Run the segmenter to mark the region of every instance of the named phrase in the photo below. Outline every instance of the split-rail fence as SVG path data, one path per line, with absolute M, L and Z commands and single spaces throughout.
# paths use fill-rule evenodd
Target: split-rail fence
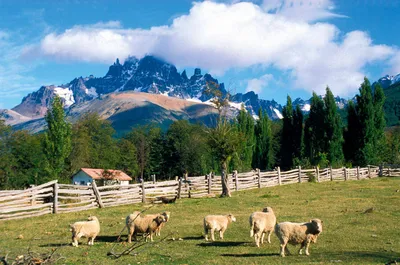
M 180 178 L 175 180 L 162 181 L 158 182 L 154 180 L 137 184 L 121 185 L 97 186 L 95 182 L 89 186 L 61 184 L 55 180 L 38 186 L 23 190 L 6 190 L 0 191 L 0 220 L 20 219 L 48 214 L 65 213 L 97 208 L 104 208 L 121 205 L 147 202 L 158 203 L 162 197 L 173 198 L 197 198 L 209 196 L 214 196 L 222 192 L 221 177 L 211 173 L 205 176 Z M 261 171 L 257 169 L 249 172 L 241 173 L 234 171 L 229 181 L 231 191 L 235 191 L 313 181 L 317 182 L 359 180 L 381 176 L 400 176 L 400 168 L 370 166 L 363 168 L 346 168 L 304 169 L 300 167 L 287 171 L 281 171 L 279 167 L 272 171 Z

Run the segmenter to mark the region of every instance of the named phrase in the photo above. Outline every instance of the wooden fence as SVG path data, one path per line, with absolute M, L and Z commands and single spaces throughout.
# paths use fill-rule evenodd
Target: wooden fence
M 100 208 L 146 202 L 159 203 L 162 197 L 175 198 L 197 198 L 219 194 L 222 192 L 221 177 L 210 174 L 205 176 L 181 178 L 177 180 L 144 182 L 138 184 L 105 186 L 97 187 L 96 182 L 89 186 L 59 184 L 53 181 L 31 188 L 23 190 L 10 190 L 0 191 L 0 220 L 19 219 L 53 213 L 62 213 L 79 211 L 96 208 Z M 272 171 L 265 171 L 255 170 L 243 173 L 234 172 L 229 180 L 229 185 L 232 191 L 245 190 L 312 181 L 319 182 L 357 180 L 382 176 L 400 176 L 400 168 L 368 166 L 364 168 L 341 168 L 337 169 L 327 168 L 302 169 L 301 167 L 288 171 L 280 171 L 279 167 Z

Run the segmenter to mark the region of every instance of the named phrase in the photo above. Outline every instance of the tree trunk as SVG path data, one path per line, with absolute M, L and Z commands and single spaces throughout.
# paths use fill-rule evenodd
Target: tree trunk
M 221 166 L 221 174 L 222 192 L 221 197 L 231 197 L 231 194 L 229 184 L 229 175 L 227 172 L 227 163 L 228 162 L 224 161 Z

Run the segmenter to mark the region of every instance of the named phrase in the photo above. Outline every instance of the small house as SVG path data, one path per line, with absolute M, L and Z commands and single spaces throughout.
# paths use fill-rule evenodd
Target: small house
M 128 185 L 132 178 L 122 171 L 118 170 L 107 170 L 101 169 L 85 168 L 81 168 L 77 173 L 72 176 L 72 183 L 76 185 L 90 185 L 94 181 L 96 181 L 96 184 L 100 186 L 109 185 L 119 184 L 124 185 Z

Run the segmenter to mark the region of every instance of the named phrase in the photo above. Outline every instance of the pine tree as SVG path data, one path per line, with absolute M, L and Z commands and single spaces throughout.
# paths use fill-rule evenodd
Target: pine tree
M 292 160 L 294 165 L 296 164 L 300 164 L 301 158 L 302 160 L 303 150 L 303 114 L 301 110 L 299 105 L 297 105 L 295 110 L 293 110 L 293 122 L 292 139 L 293 143 L 292 144 L 293 156 Z
M 290 97 L 291 96 L 287 96 L 287 103 L 282 112 L 283 118 L 283 125 L 281 143 L 281 152 L 280 150 L 281 158 L 281 167 L 284 169 L 290 169 L 292 166 L 293 161 L 292 159 L 293 151 L 292 147 L 293 148 L 292 144 L 293 142 L 292 138 L 293 128 L 293 112 L 292 101 Z
M 324 118 L 324 101 L 319 97 L 314 92 L 311 100 L 311 104 L 309 116 L 305 124 L 305 154 L 310 160 L 313 165 L 317 165 L 320 161 L 321 157 L 323 157 L 325 153 L 325 141 Z
M 70 124 L 66 121 L 61 99 L 57 95 L 53 100 L 51 108 L 48 111 L 45 117 L 47 124 L 48 129 L 45 133 L 44 142 L 44 151 L 46 158 L 47 165 L 46 168 L 50 178 L 54 179 L 62 179 L 62 174 L 66 167 L 66 160 L 69 155 L 71 151 L 71 128 Z
M 344 159 L 343 148 L 343 133 L 341 123 L 341 119 L 338 112 L 334 96 L 328 86 L 326 89 L 326 94 L 324 99 L 325 105 L 325 119 L 324 123 L 326 139 L 326 145 L 325 150 L 327 154 L 327 158 L 330 163 L 333 167 L 338 167 L 342 165 Z
M 384 132 L 386 125 L 384 108 L 385 98 L 384 92 L 381 86 L 378 83 L 375 87 L 374 98 L 374 119 L 375 129 L 374 148 L 377 152 L 375 159 L 370 162 L 376 165 L 382 162 L 383 158 L 383 151 L 385 147 L 385 132 Z

